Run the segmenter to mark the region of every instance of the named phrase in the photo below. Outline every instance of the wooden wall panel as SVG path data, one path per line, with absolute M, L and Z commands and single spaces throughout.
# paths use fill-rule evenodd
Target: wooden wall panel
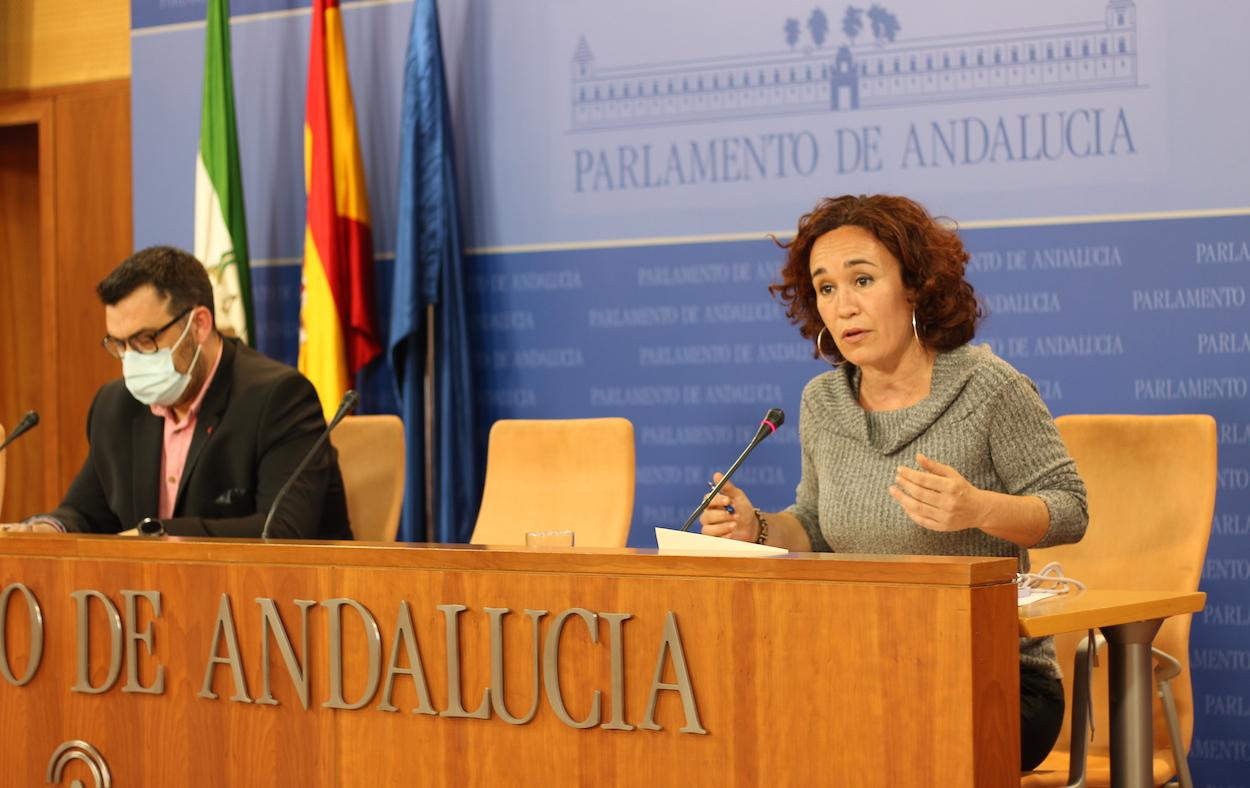
M 87 451 L 85 422 L 94 392 L 103 383 L 121 375 L 120 364 L 99 347 L 104 332 L 104 311 L 94 291 L 96 283 L 132 252 L 132 215 L 129 81 L 119 81 L 75 88 L 57 93 L 55 138 L 57 227 L 54 269 L 45 281 L 55 282 L 52 309 L 56 321 L 44 323 L 55 342 L 55 390 L 59 395 L 54 410 L 49 406 L 49 417 L 55 418 L 56 461 L 47 493 L 54 504 L 78 471 Z
M 44 353 L 43 267 L 52 238 L 51 228 L 50 171 L 51 167 L 50 130 L 53 102 L 34 100 L 0 106 L 0 350 L 0 418 L 10 430 L 28 409 L 43 411 L 45 403 L 52 400 L 43 383 Z M 13 515 L 39 507 L 44 499 L 46 457 L 55 456 L 50 444 L 45 444 L 46 436 L 36 429 L 6 449 L 5 493 L 0 514 L 0 521 L 13 520 Z
M 9 432 L 24 412 L 38 403 L 41 386 L 39 378 L 22 371 L 39 369 L 41 314 L 39 294 L 39 216 L 38 127 L 36 123 L 0 127 L 0 216 L 4 217 L 0 230 L 0 346 L 3 350 L 3 371 L 0 375 L 0 420 Z M 27 487 L 42 487 L 37 443 L 28 435 L 5 452 L 11 456 L 12 480 L 6 483 L 7 492 L 0 514 L 8 510 L 20 510 L 36 501 Z
M 131 69 L 129 41 L 129 0 L 3 0 L 0 4 L 0 90 L 33 88 L 82 83 L 129 77 Z
M 0 520 L 16 519 L 54 507 L 86 456 L 85 421 L 93 393 L 104 382 L 121 374 L 117 364 L 98 345 L 103 332 L 103 311 L 94 293 L 94 284 L 132 250 L 129 82 L 124 80 L 51 89 L 0 94 L 0 144 L 7 195 L 0 195 L 0 242 L 5 254 L 0 279 L 5 284 L 0 303 L 9 305 L 0 321 L 0 341 L 12 344 L 0 358 L 0 418 L 10 424 L 31 407 L 40 412 L 40 426 L 14 446 L 8 460 L 8 490 Z

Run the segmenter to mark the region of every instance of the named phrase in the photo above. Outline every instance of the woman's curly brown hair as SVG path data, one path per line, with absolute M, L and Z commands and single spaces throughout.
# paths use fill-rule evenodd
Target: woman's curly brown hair
M 900 263 L 903 281 L 915 309 L 917 333 L 924 346 L 947 352 L 965 344 L 973 338 L 977 323 L 985 315 L 964 275 L 969 256 L 955 230 L 936 221 L 918 202 L 897 195 L 845 195 L 822 200 L 814 210 L 800 218 L 796 238 L 779 245 L 788 250 L 780 281 L 769 286 L 770 293 L 780 298 L 792 323 L 799 325 L 801 336 L 815 342 L 824 324 L 819 314 L 809 266 L 812 246 L 820 236 L 848 224 L 870 231 Z M 832 353 L 817 344 L 814 355 L 826 354 L 840 363 L 845 360 L 832 342 Z

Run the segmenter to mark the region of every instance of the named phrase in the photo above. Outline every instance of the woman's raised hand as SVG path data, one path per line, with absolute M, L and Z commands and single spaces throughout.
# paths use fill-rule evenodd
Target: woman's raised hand
M 918 453 L 916 460 L 922 471 L 899 465 L 894 483 L 889 489 L 890 494 L 916 524 L 934 531 L 949 532 L 985 526 L 989 510 L 985 493 L 971 484 L 955 469 Z

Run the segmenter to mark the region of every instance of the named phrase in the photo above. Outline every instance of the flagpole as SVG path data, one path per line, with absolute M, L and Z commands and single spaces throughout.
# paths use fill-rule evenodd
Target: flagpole
M 425 394 L 425 411 L 424 415 L 425 435 L 424 447 L 425 457 L 425 530 L 427 542 L 434 542 L 435 521 L 434 508 L 435 441 L 439 438 L 434 435 L 435 405 L 436 390 L 435 379 L 436 361 L 435 356 L 437 344 L 435 340 L 435 305 L 429 303 L 426 307 L 427 334 L 426 365 L 424 378 Z M 446 440 L 450 437 L 443 435 L 441 439 Z

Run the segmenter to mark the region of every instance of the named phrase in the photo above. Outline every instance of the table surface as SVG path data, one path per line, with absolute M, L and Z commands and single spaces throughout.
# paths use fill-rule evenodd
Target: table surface
M 1022 637 L 1039 637 L 1068 632 L 1169 617 L 1174 615 L 1198 612 L 1203 608 L 1207 594 L 1201 592 L 1178 592 L 1105 589 L 1088 589 L 1045 599 L 1020 608 L 1018 613 L 1020 633 Z

